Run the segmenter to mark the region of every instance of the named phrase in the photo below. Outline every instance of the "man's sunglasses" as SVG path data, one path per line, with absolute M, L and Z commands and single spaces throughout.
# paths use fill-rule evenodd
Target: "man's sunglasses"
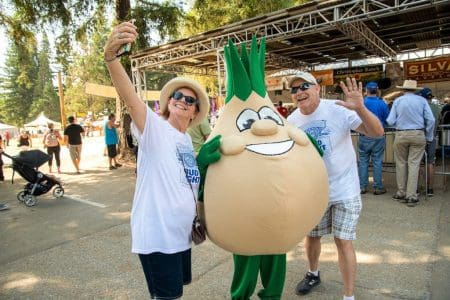
M 296 94 L 299 89 L 302 91 L 306 91 L 307 90 L 312 86 L 314 85 L 314 84 L 306 82 L 305 82 L 300 85 L 295 87 L 291 87 L 291 89 L 290 93 L 292 94 Z
M 178 101 L 184 98 L 184 102 L 189 106 L 191 106 L 197 104 L 198 100 L 190 96 L 187 96 L 182 93 L 183 92 L 177 91 L 173 93 L 172 98 L 177 101 Z

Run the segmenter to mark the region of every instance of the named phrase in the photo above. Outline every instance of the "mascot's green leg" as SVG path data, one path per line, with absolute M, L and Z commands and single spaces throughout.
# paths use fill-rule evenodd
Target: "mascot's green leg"
M 245 300 L 249 299 L 253 293 L 256 286 L 259 269 L 260 264 L 261 256 L 246 256 L 233 254 L 234 266 L 234 271 L 233 278 L 231 286 L 231 299 L 236 300 Z
M 261 260 L 260 269 L 261 279 L 264 289 L 260 290 L 258 293 L 259 298 L 262 299 L 279 300 L 281 297 L 284 285 L 285 280 L 286 268 L 286 254 L 279 255 L 265 255 L 261 256 Z
M 277 300 L 281 298 L 285 280 L 286 266 L 286 254 L 276 255 L 266 255 L 246 256 L 233 254 L 234 264 L 234 273 L 231 288 L 231 298 L 234 300 L 248 300 L 252 295 L 256 286 L 258 274 L 260 271 L 262 284 L 264 288 L 258 292 L 259 299 L 264 299 Z

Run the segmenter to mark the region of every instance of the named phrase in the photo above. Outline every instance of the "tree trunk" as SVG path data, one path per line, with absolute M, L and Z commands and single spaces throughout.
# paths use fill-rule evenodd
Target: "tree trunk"
M 128 114 L 124 103 L 123 99 L 119 99 L 119 101 L 116 101 L 116 114 L 119 118 L 121 120 L 120 124 L 119 137 L 119 143 L 120 155 L 121 159 L 128 161 L 134 159 L 134 155 L 131 148 L 128 147 L 127 139 L 127 135 L 130 134 L 130 129 L 131 119 Z M 128 20 L 129 15 L 131 7 L 130 0 L 116 0 L 115 5 L 116 19 L 119 23 Z M 128 75 L 131 76 L 131 65 L 128 58 L 122 58 L 122 60 L 126 59 L 127 60 L 124 66 L 127 71 Z
M 130 0 L 116 0 L 115 4 L 116 18 L 119 22 L 121 22 L 125 21 L 129 14 L 131 6 L 130 5 Z

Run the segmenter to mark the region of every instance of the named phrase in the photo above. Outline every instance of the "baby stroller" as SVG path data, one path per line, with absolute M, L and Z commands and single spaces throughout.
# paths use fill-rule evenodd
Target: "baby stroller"
M 50 156 L 39 150 L 31 150 L 27 151 L 22 151 L 16 156 L 10 156 L 5 153 L 1 153 L 12 160 L 13 176 L 14 178 L 14 172 L 18 172 L 21 176 L 24 179 L 28 182 L 24 187 L 24 189 L 17 194 L 17 199 L 29 207 L 36 205 L 37 201 L 36 196 L 44 194 L 51 190 L 56 184 L 56 186 L 53 190 L 53 196 L 60 199 L 65 193 L 60 181 L 56 178 L 38 171 L 38 167 L 40 167 L 50 159 Z

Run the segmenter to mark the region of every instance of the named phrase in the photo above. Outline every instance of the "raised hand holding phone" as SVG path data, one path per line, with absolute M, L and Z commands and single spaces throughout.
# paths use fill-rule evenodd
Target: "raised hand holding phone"
M 131 43 L 127 43 L 120 47 L 117 53 L 116 57 L 119 57 L 123 55 L 129 55 L 131 52 Z M 129 22 L 134 25 L 135 21 L 135 19 L 133 19 Z
M 107 62 L 111 62 L 120 56 L 129 54 L 131 51 L 131 43 L 135 41 L 138 35 L 136 30 L 137 28 L 134 24 L 134 19 L 129 22 L 124 22 L 116 26 L 113 30 L 109 37 L 104 49 L 104 60 Z

